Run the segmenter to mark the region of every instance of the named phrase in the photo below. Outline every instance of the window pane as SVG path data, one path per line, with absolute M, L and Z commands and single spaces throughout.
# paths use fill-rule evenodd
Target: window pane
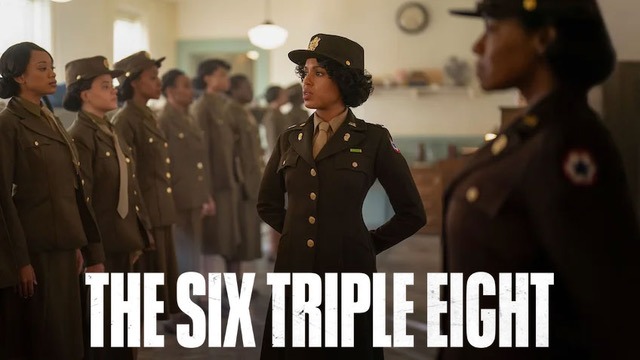
M 149 51 L 148 38 L 146 29 L 139 21 L 121 18 L 119 18 L 114 23 L 114 62 L 118 61 L 125 57 L 142 50 Z
M 0 0 L 0 8 L 3 15 L 0 25 L 0 53 L 4 52 L 8 47 L 16 43 L 26 41 L 30 41 L 35 43 L 47 50 L 51 51 L 51 25 L 50 2 L 47 0 Z

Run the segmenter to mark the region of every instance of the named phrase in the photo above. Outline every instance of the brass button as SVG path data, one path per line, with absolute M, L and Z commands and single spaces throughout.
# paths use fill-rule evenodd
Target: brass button
M 310 195 L 310 199 L 312 200 L 316 200 L 317 196 L 314 192 L 311 192 Z
M 125 159 L 126 163 L 130 163 L 130 161 L 131 161 L 129 157 L 126 157 Z
M 85 183 L 85 180 L 83 179 L 82 178 L 81 183 L 84 187 Z
M 318 174 L 317 173 L 315 169 L 311 169 L 310 171 L 310 175 L 314 177 Z
M 35 141 L 34 144 L 35 146 L 39 146 L 39 142 L 37 141 Z
M 107 157 L 111 156 L 111 153 L 108 151 L 107 150 L 105 154 Z
M 494 140 L 491 147 L 491 151 L 493 155 L 497 155 L 499 154 L 507 147 L 508 143 L 508 139 L 506 135 L 502 134 Z
M 197 168 L 199 169 L 203 169 L 203 164 L 202 162 L 198 162 L 197 164 Z
M 153 143 L 153 138 L 150 137 L 148 140 L 149 143 Z
M 285 165 L 286 164 L 286 160 L 285 159 L 282 163 L 282 165 Z
M 170 194 L 172 193 L 172 188 L 170 187 L 169 186 L 166 190 L 167 193 Z
M 166 174 L 167 179 L 170 179 L 171 178 L 171 174 L 172 173 L 168 172 Z
M 136 204 L 135 209 L 138 213 L 140 210 L 138 206 Z
M 166 148 L 168 148 L 168 144 L 166 141 L 164 144 L 165 149 Z
M 134 172 L 132 175 L 132 178 L 136 178 L 136 174 Z
M 167 157 L 165 161 L 167 164 L 170 164 L 171 162 L 170 158 Z
M 307 240 L 307 245 L 309 248 L 313 248 L 315 245 L 315 244 L 314 240 L 310 239 Z
M 137 191 L 135 189 L 133 192 L 134 195 L 137 195 Z
M 466 195 L 466 199 L 471 203 L 476 202 L 479 196 L 479 191 L 477 187 L 471 187 L 467 190 Z
M 351 65 L 351 62 L 348 60 L 346 60 L 345 63 L 348 67 L 349 66 Z
M 350 137 L 350 134 L 348 133 L 346 133 L 343 138 L 345 142 L 346 141 L 349 141 Z
M 316 220 L 316 218 L 312 216 L 311 215 L 308 219 L 309 223 L 311 224 L 315 224 Z
M 184 138 L 184 133 L 179 133 L 178 136 L 181 140 L 182 139 Z
M 298 139 L 300 142 L 303 138 L 303 133 L 299 133 L 298 135 Z
M 352 164 L 353 169 L 354 168 L 357 168 L 358 167 L 358 163 L 354 161 Z
M 91 202 L 90 201 L 90 197 L 87 197 L 86 200 L 87 203 Z

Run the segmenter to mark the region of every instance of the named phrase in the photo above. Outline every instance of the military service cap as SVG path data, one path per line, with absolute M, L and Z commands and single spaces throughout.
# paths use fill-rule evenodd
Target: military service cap
M 114 69 L 121 70 L 125 73 L 117 78 L 120 84 L 122 84 L 129 77 L 139 73 L 150 67 L 154 65 L 160 67 L 162 62 L 166 57 L 162 57 L 158 59 L 151 59 L 150 54 L 146 51 L 140 51 L 129 56 L 119 61 L 114 64 Z
M 65 81 L 67 86 L 68 86 L 82 79 L 92 79 L 98 76 L 108 74 L 113 78 L 123 75 L 124 71 L 118 70 L 110 70 L 108 60 L 103 56 L 93 56 L 95 57 L 85 58 L 74 60 L 66 64 L 65 69 Z
M 289 52 L 288 56 L 290 60 L 299 65 L 304 65 L 307 59 L 322 56 L 336 61 L 346 67 L 355 69 L 364 70 L 364 50 L 362 46 L 351 40 L 341 36 L 326 34 L 316 34 L 311 39 L 307 49 L 295 50 Z
M 459 10 L 451 10 L 451 14 L 467 16 L 500 18 L 505 17 L 518 17 L 531 14 L 550 16 L 556 15 L 587 16 L 598 16 L 599 10 L 595 0 L 479 0 L 475 9 Z

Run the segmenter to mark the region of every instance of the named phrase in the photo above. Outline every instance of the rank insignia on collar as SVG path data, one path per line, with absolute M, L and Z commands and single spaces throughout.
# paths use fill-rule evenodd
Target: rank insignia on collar
M 391 137 L 389 137 L 389 140 L 392 147 L 395 152 L 399 154 L 402 152 L 400 150 L 393 141 Z
M 294 125 L 289 126 L 287 129 L 290 129 L 295 127 L 298 126 L 294 124 Z
M 563 172 L 567 179 L 573 184 L 577 186 L 593 186 L 597 177 L 597 165 L 590 152 L 582 149 L 573 149 L 568 152 L 563 163 Z
M 356 127 L 357 126 L 355 122 L 350 122 L 347 124 L 353 127 Z

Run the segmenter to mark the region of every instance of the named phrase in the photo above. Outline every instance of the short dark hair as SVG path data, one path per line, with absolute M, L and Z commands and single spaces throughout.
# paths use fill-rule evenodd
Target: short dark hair
M 348 68 L 334 60 L 322 56 L 318 56 L 317 60 L 320 67 L 324 68 L 327 72 L 329 76 L 338 86 L 344 104 L 349 107 L 357 107 L 361 105 L 366 101 L 373 90 L 372 76 L 365 70 Z M 296 67 L 296 74 L 304 81 L 305 73 L 303 64 Z
M 276 100 L 283 89 L 282 87 L 275 85 L 273 85 L 268 88 L 265 93 L 265 100 L 269 103 L 270 103 Z
M 186 75 L 182 70 L 176 69 L 171 69 L 164 74 L 161 79 L 161 84 L 162 82 L 161 89 L 162 95 L 166 97 L 166 89 L 170 87 L 175 87 L 176 85 L 177 79 L 181 76 L 186 76 Z
M 117 97 L 119 102 L 124 102 L 133 98 L 134 90 L 131 84 L 134 80 L 138 78 L 142 73 L 142 71 L 133 74 L 125 79 L 123 83 L 119 84 L 117 88 Z
M 234 75 L 229 78 L 230 84 L 229 90 L 228 93 L 240 87 L 242 83 L 249 82 L 249 80 L 247 76 L 243 74 L 237 74 L 235 75 Z
M 30 61 L 32 51 L 45 51 L 53 61 L 50 53 L 41 47 L 31 42 L 22 42 L 13 45 L 4 52 L 0 58 L 0 98 L 6 99 L 15 96 L 19 95 L 20 89 L 20 85 L 13 79 L 24 74 Z
M 576 12 L 548 16 L 529 14 L 520 18 L 521 22 L 526 30 L 534 31 L 545 26 L 553 26 L 556 30 L 556 39 L 549 47 L 545 55 L 552 72 L 561 85 L 568 86 L 585 91 L 607 79 L 615 67 L 616 55 L 604 22 L 600 14 L 582 14 Z
M 227 62 L 223 60 L 219 59 L 209 59 L 202 62 L 198 65 L 197 74 L 193 81 L 193 87 L 198 90 L 202 90 L 206 88 L 206 84 L 203 78 L 215 72 L 219 68 L 225 68 L 228 72 L 231 68 L 231 65 Z
M 62 104 L 64 109 L 74 112 L 78 112 L 82 108 L 83 102 L 81 98 L 81 92 L 90 89 L 95 78 L 89 79 L 82 79 L 68 86 L 65 93 Z

